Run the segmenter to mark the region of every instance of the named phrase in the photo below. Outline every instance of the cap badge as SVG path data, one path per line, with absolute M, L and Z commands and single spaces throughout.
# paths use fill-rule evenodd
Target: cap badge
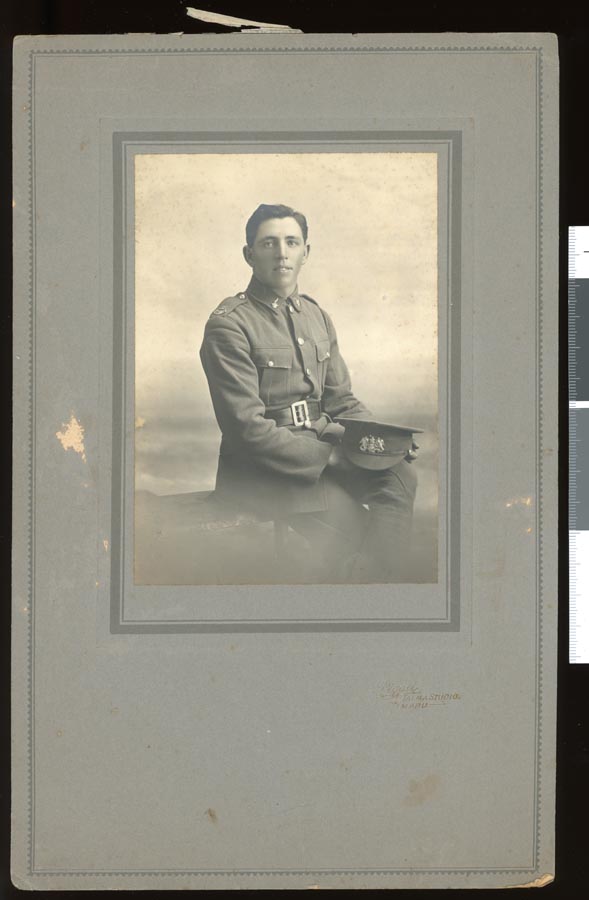
M 385 453 L 385 444 L 383 438 L 372 436 L 374 435 L 364 435 L 359 442 L 359 448 L 362 453 L 373 454 L 381 454 Z

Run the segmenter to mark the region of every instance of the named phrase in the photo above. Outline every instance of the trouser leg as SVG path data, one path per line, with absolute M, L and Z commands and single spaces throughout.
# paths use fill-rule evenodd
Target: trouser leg
M 324 512 L 298 514 L 288 517 L 289 525 L 306 537 L 313 549 L 321 555 L 324 565 L 325 577 L 335 583 L 401 583 L 406 581 L 409 564 L 413 507 L 417 484 L 416 472 L 412 464 L 403 461 L 392 469 L 376 472 L 358 468 L 339 471 L 336 467 L 325 476 L 328 509 Z
M 288 524 L 307 539 L 313 552 L 321 558 L 324 578 L 332 583 L 347 583 L 354 580 L 353 571 L 356 559 L 365 537 L 369 516 L 368 510 L 355 500 L 348 491 L 329 476 L 324 475 L 328 509 L 324 511 L 296 514 L 288 517 Z
M 417 484 L 417 477 L 413 465 L 404 460 L 393 468 L 379 472 L 357 469 L 342 473 L 340 483 L 359 503 L 368 505 L 369 509 L 363 540 L 352 569 L 351 580 L 358 582 L 381 582 L 385 583 L 406 581 L 409 565 L 413 508 Z

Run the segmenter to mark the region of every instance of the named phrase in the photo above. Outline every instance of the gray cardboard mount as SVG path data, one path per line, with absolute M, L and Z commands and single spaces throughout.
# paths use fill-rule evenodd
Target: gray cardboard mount
M 14 121 L 15 326 L 14 462 L 13 881 L 24 889 L 486 887 L 547 884 L 554 876 L 557 487 L 557 45 L 552 35 L 261 35 L 23 37 L 15 42 Z M 198 152 L 203 146 L 240 149 L 253 146 L 361 150 L 379 140 L 386 151 L 430 145 L 447 163 L 439 256 L 440 486 L 439 568 L 437 584 L 332 586 L 328 585 L 138 586 L 132 578 L 133 342 L 133 276 L 124 266 L 134 219 L 127 175 L 137 152 Z

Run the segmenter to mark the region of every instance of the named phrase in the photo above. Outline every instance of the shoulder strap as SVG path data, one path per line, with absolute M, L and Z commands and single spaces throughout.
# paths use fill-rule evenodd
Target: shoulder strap
M 239 306 L 248 301 L 245 293 L 240 293 L 238 294 L 227 298 L 211 313 L 211 317 L 216 316 L 224 316 L 230 314 Z

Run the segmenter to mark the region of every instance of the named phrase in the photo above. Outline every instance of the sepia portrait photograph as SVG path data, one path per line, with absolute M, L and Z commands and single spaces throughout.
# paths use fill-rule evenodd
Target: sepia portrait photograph
M 135 436 L 134 582 L 139 585 L 276 584 L 432 584 L 438 580 L 439 410 L 439 234 L 439 161 L 437 152 L 389 150 L 360 152 L 139 153 L 134 158 Z

